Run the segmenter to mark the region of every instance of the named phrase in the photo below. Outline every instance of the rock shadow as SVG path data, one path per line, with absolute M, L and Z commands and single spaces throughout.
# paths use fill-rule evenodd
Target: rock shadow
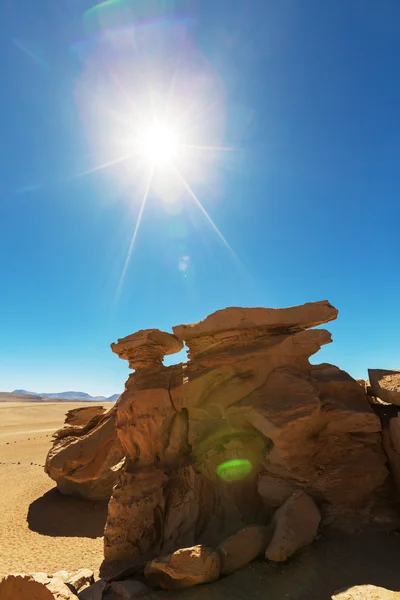
M 108 501 L 100 501 L 96 502 L 62 495 L 55 487 L 30 504 L 27 516 L 27 520 L 29 529 L 43 535 L 55 537 L 78 537 L 95 538 L 103 536 L 107 513 Z

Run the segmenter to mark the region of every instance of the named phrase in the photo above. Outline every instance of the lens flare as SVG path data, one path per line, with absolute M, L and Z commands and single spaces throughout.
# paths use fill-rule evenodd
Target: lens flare
M 252 466 L 251 462 L 247 459 L 236 459 L 228 461 L 221 464 L 217 467 L 217 474 L 219 478 L 225 481 L 238 481 L 246 478 L 250 474 L 252 470 Z
M 168 164 L 177 158 L 180 145 L 179 136 L 173 127 L 161 122 L 145 127 L 140 131 L 136 141 L 138 155 L 142 157 L 151 164 L 155 166 L 160 166 Z

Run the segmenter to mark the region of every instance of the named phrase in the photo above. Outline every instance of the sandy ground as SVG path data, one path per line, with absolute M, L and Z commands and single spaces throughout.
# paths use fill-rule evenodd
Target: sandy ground
M 65 413 L 72 408 L 89 405 L 85 403 L 0 403 L 0 575 L 12 572 L 44 571 L 51 573 L 60 569 L 73 570 L 83 567 L 87 567 L 97 571 L 103 558 L 103 542 L 102 538 L 107 508 L 106 504 L 94 504 L 90 502 L 64 497 L 58 493 L 53 482 L 43 471 L 46 454 L 51 446 L 51 434 L 63 424 Z

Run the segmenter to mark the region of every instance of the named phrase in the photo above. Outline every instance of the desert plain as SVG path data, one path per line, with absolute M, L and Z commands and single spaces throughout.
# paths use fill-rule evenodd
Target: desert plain
M 45 459 L 52 442 L 52 433 L 63 425 L 65 414 L 70 409 L 88 405 L 88 403 L 66 402 L 0 402 L 0 576 L 11 572 L 54 571 L 61 569 L 72 571 L 80 568 L 84 565 L 97 572 L 103 558 L 103 532 L 107 511 L 107 503 L 95 503 L 63 496 L 55 488 L 55 484 L 44 472 Z

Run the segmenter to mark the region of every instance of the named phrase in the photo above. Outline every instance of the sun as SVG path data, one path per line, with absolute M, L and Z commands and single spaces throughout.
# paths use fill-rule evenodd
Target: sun
M 136 139 L 136 149 L 138 154 L 154 166 L 164 166 L 172 163 L 177 159 L 181 145 L 180 137 L 176 128 L 163 122 L 155 122 L 148 126 L 143 127 L 139 132 Z

